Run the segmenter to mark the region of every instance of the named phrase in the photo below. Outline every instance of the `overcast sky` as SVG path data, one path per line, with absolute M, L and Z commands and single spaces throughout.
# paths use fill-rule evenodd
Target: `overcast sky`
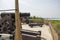
M 20 12 L 30 12 L 31 14 L 31 16 L 35 16 L 48 18 L 60 18 L 60 0 L 19 0 L 19 6 Z M 12 9 L 13 8 L 14 10 L 15 3 L 14 5 L 14 0 L 0 0 L 0 9 Z

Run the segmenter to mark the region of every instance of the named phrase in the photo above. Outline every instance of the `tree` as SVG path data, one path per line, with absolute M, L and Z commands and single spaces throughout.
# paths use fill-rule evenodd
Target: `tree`
M 36 19 L 45 20 L 41 17 L 32 16 L 32 17 L 29 18 L 32 19 Z

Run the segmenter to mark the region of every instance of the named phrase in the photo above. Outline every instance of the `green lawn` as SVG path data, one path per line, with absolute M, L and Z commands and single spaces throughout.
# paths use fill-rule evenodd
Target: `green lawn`
M 56 29 L 59 30 L 60 30 L 60 20 L 50 20 L 50 22 L 56 25 Z

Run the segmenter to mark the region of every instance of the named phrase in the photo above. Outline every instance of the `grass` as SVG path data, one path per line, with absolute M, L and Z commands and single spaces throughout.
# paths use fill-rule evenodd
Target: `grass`
M 60 30 L 60 20 L 50 20 L 50 22 L 56 25 L 56 29 L 59 30 Z

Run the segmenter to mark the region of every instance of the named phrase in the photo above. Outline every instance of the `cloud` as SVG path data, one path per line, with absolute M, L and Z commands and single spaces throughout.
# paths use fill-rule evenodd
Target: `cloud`
M 0 9 L 10 9 L 14 8 L 15 5 L 14 0 L 1 0 L 0 4 L 1 2 L 1 8 Z
M 19 0 L 19 9 L 20 9 L 20 12 L 30 12 L 31 13 L 31 16 L 34 16 L 35 15 L 35 16 L 41 16 L 41 17 L 60 17 L 59 13 L 60 14 L 60 1 L 59 0 Z M 1 6 L 0 6 L 0 9 L 9 9 L 9 8 L 14 8 L 15 4 L 14 4 L 14 0 L 1 0 L 0 3 L 2 3 L 0 4 Z M 2 5 L 1 4 L 2 4 Z

